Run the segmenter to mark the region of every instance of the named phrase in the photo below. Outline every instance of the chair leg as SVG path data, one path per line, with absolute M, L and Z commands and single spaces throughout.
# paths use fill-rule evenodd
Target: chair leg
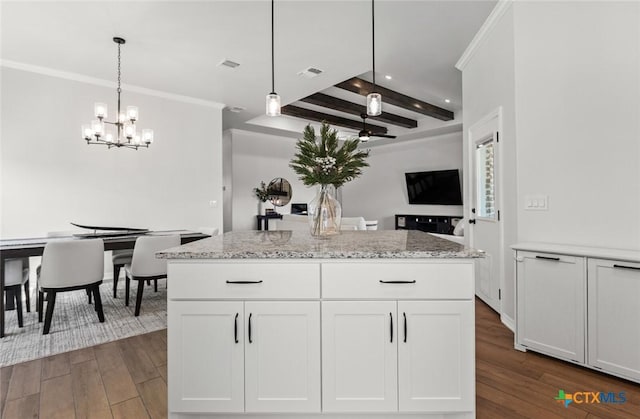
M 21 329 L 23 326 L 23 322 L 22 301 L 22 291 L 20 286 L 17 286 L 14 290 L 13 294 L 14 294 L 16 309 L 17 311 L 18 325 Z
M 146 281 L 147 285 L 148 285 L 152 284 L 150 283 L 150 279 L 147 279 Z
M 154 292 L 158 292 L 158 280 L 156 279 L 154 279 Z
M 29 280 L 27 280 L 24 285 L 25 298 L 26 302 L 26 311 L 29 312 L 30 312 L 30 291 Z
M 95 306 L 98 316 L 99 320 L 101 323 L 105 321 L 103 309 L 100 292 L 99 289 L 99 285 L 95 285 L 93 288 L 93 292 L 94 296 Z
M 136 297 L 135 316 L 139 316 L 140 312 L 142 298 L 144 287 L 144 281 L 142 280 L 138 280 L 138 289 Z
M 52 320 L 52 316 L 55 304 L 56 296 L 56 290 L 51 290 L 47 292 L 47 307 L 44 326 L 43 335 L 49 334 L 51 324 Z
M 90 291 L 87 287 L 86 291 L 88 298 L 88 304 L 91 304 L 92 302 L 92 296 Z
M 113 277 L 113 297 L 117 299 L 117 285 L 121 268 L 123 265 L 118 264 L 114 264 L 113 267 L 114 276 Z
M 130 284 L 130 279 L 128 275 L 125 275 L 125 306 L 129 306 Z
M 38 290 L 37 307 L 38 305 L 38 322 L 42 322 L 43 320 L 44 299 L 44 293 L 40 290 Z

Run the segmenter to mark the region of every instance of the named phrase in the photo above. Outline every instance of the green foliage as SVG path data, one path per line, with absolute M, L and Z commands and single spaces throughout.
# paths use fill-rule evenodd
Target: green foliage
M 262 202 L 266 202 L 269 198 L 269 193 L 268 193 L 266 185 L 264 181 L 260 182 L 260 187 L 254 188 L 253 191 L 256 197 Z
M 314 128 L 308 124 L 303 132 L 303 138 L 298 140 L 296 144 L 297 151 L 289 166 L 298 174 L 301 181 L 308 186 L 320 184 L 332 184 L 337 188 L 361 175 L 363 167 L 370 166 L 366 161 L 369 151 L 357 150 L 359 139 L 351 139 L 344 141 L 342 147 L 338 147 L 337 130 L 332 130 L 327 123 L 323 123 L 320 132 L 320 136 L 317 140 Z

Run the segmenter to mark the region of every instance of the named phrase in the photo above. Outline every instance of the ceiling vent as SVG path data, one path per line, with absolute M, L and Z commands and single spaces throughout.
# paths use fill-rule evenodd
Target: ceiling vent
M 312 78 L 316 77 L 322 73 L 324 71 L 317 68 L 311 67 L 309 67 L 297 73 L 299 76 L 303 76 L 307 78 Z
M 219 65 L 221 66 L 225 66 L 234 69 L 240 66 L 240 64 L 236 62 L 229 60 L 224 59 L 226 60 L 222 61 Z

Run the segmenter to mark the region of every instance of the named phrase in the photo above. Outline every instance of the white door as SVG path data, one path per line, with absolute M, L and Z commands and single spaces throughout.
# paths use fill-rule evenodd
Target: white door
M 320 302 L 250 302 L 246 301 L 245 306 L 246 335 L 245 342 L 245 402 L 246 412 L 321 412 L 320 382 Z
M 471 247 L 486 251 L 486 257 L 476 261 L 476 294 L 496 311 L 500 313 L 500 304 L 503 262 L 503 229 L 501 223 L 500 186 L 499 150 L 500 110 L 493 113 L 471 127 L 469 131 L 469 164 L 471 200 L 468 217 L 469 222 L 468 227 Z
M 397 411 L 397 321 L 396 317 L 397 305 L 395 301 L 375 301 L 371 302 L 355 301 L 328 302 L 324 301 L 322 305 L 323 407 L 324 412 L 390 412 Z
M 588 274 L 588 321 L 589 357 L 588 364 L 636 380 L 640 380 L 640 305 L 638 301 L 640 297 L 640 264 L 609 260 L 589 259 Z
M 518 344 L 555 356 L 578 362 L 585 363 L 585 340 L 586 268 L 584 258 L 562 255 L 517 251 L 517 318 L 516 339 Z
M 475 357 L 474 326 L 474 303 L 470 301 L 399 301 L 398 306 L 398 346 L 399 408 L 400 412 L 430 412 L 473 411 L 475 406 L 474 385 L 474 361 Z
M 169 411 L 174 412 L 240 412 L 244 411 L 244 365 L 243 302 L 175 301 L 168 301 L 168 359 Z

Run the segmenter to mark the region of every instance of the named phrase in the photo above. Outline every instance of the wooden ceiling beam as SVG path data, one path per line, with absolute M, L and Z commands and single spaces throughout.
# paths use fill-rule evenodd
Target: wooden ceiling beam
M 361 114 L 366 113 L 366 107 L 355 103 L 321 93 L 316 93 L 301 99 L 300 101 L 327 108 L 354 115 L 360 117 Z M 415 128 L 419 125 L 416 120 L 385 112 L 383 112 L 380 116 L 370 117 L 368 119 L 376 120 L 382 122 L 406 128 Z
M 303 108 L 291 105 L 286 105 L 281 108 L 281 114 L 317 122 L 326 122 L 331 125 L 338 126 L 355 130 L 360 131 L 363 126 L 362 121 L 356 121 L 346 118 Z M 367 129 L 373 132 L 386 134 L 388 128 L 367 123 Z
M 383 104 L 386 103 L 390 104 L 444 121 L 449 121 L 454 119 L 454 113 L 448 110 L 388 89 L 376 84 L 376 91 L 382 95 Z M 367 96 L 373 89 L 373 84 L 357 77 L 355 77 L 338 84 L 334 86 L 340 88 L 365 96 Z

